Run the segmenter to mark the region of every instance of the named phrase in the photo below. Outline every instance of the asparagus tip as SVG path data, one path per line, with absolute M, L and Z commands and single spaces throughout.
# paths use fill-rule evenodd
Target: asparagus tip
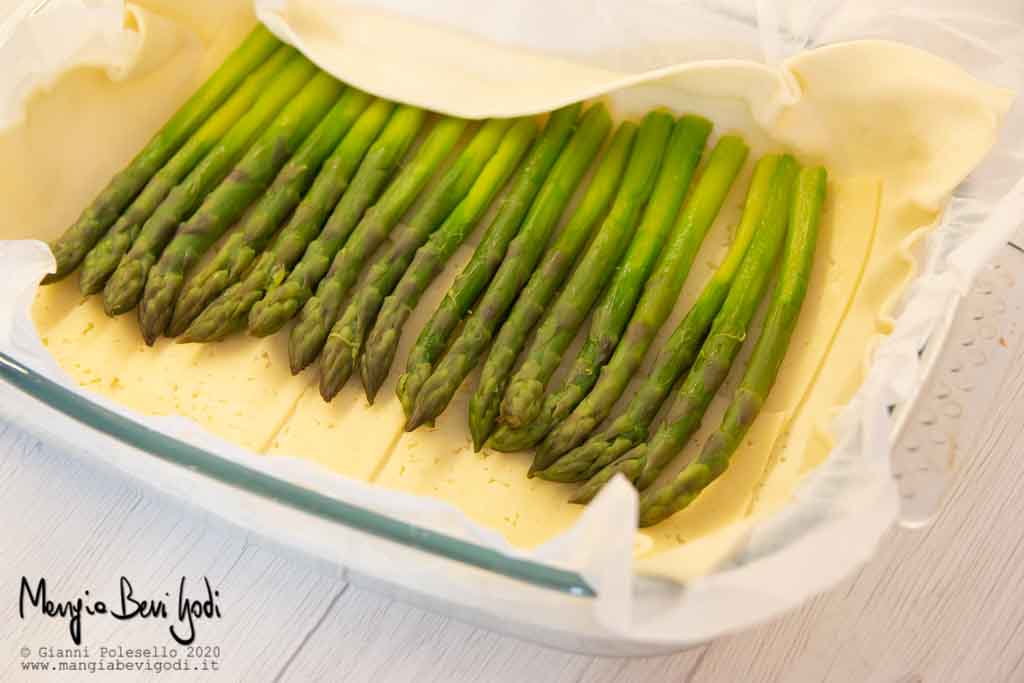
M 572 504 L 583 505 L 589 504 L 593 497 L 593 496 L 585 487 L 581 487 L 573 496 L 569 498 L 568 502 Z
M 167 330 L 167 336 L 175 337 L 186 333 L 203 312 L 201 299 L 195 295 L 195 290 L 191 289 L 180 298 L 174 308 Z
M 340 391 L 352 375 L 355 359 L 349 349 L 342 345 L 332 345 L 329 341 L 321 356 L 320 367 L 320 392 L 325 401 L 331 401 Z
M 295 341 L 296 337 L 293 332 L 289 344 L 289 364 L 292 375 L 298 375 L 312 362 L 313 358 L 309 358 L 311 354 L 307 352 L 306 345 Z
M 319 385 L 319 391 L 321 396 L 325 402 L 330 402 L 338 393 L 343 383 L 336 380 L 329 374 L 322 374 Z
M 537 476 L 542 470 L 538 467 L 538 463 L 539 464 L 535 458 L 531 463 L 527 473 L 527 478 L 533 478 Z
M 367 361 L 367 354 L 363 354 L 360 364 L 360 377 L 368 403 L 373 406 L 376 396 L 383 383 L 386 378 L 386 374 L 382 377 L 380 372 L 376 371 L 375 368 L 370 366 Z
M 368 404 L 372 406 L 374 404 L 375 398 L 380 388 L 380 384 L 372 380 L 371 378 L 363 376 L 362 380 L 364 391 Z
M 432 416 L 428 415 L 428 411 L 424 409 L 423 403 L 417 402 L 412 411 L 411 415 L 405 423 L 405 432 L 411 432 L 432 419 Z
M 97 277 L 94 273 L 84 270 L 80 272 L 79 281 L 79 290 L 83 296 L 90 296 L 98 293 L 103 290 L 106 281 L 105 278 Z M 42 284 L 47 284 L 45 278 Z

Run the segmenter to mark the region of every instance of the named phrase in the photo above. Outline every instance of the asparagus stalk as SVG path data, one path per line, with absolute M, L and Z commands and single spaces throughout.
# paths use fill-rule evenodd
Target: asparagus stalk
M 81 292 L 87 296 L 100 291 L 136 238 L 143 225 L 172 190 L 214 147 L 238 120 L 242 117 L 295 53 L 293 48 L 282 46 L 266 61 L 245 78 L 242 84 L 228 99 L 188 140 L 177 152 L 150 180 L 142 191 L 108 231 L 85 256 L 79 278 Z
M 128 311 L 135 307 L 141 297 L 149 270 L 156 261 L 180 224 L 194 212 L 206 195 L 220 183 L 254 140 L 286 103 L 313 77 L 316 67 L 303 56 L 295 53 L 289 62 L 271 83 L 249 111 L 236 123 L 222 140 L 204 158 L 169 194 L 143 226 L 137 237 L 104 287 L 104 307 L 108 315 L 114 316 Z
M 57 264 L 56 272 L 46 276 L 44 284 L 56 281 L 71 273 L 158 170 L 179 150 L 186 141 L 227 98 L 247 75 L 265 61 L 282 44 L 266 29 L 259 25 L 155 135 L 131 162 L 113 178 L 66 232 L 51 245 Z
M 371 265 L 365 282 L 353 293 L 352 300 L 336 322 L 330 321 L 320 366 L 320 393 L 326 401 L 334 397 L 350 376 L 367 331 L 374 320 L 384 297 L 391 291 L 410 263 L 416 251 L 466 195 L 490 158 L 494 155 L 502 139 L 514 121 L 510 119 L 490 119 L 483 125 L 452 167 L 431 191 L 409 222 L 401 225 Z M 293 335 L 307 331 L 298 327 L 293 331 Z
M 483 367 L 480 381 L 469 405 L 469 421 L 475 451 L 479 451 L 492 432 L 498 415 L 501 399 L 516 359 L 526 342 L 527 336 L 547 308 L 548 303 L 565 280 L 572 265 L 590 237 L 600 217 L 607 211 L 622 178 L 636 134 L 636 125 L 626 122 L 618 128 L 600 165 L 579 206 L 553 246 L 548 251 L 518 298 L 507 319 L 502 325 Z
M 224 232 L 265 189 L 303 141 L 338 99 L 344 86 L 326 72 L 319 72 L 297 95 L 258 139 L 224 182 L 211 193 L 192 217 L 182 225 L 149 274 L 139 312 L 139 319 L 144 339 L 150 344 L 167 329 L 186 271 L 222 236 Z
M 417 394 L 405 427 L 409 431 L 438 416 L 448 404 L 457 389 L 485 351 L 506 313 L 534 269 L 560 216 L 607 136 L 611 126 L 610 118 L 604 110 L 598 108 L 584 117 L 578 130 L 563 153 L 516 237 L 510 244 L 503 262 L 446 356 L 423 383 Z
M 237 282 L 274 235 L 285 219 L 299 204 L 313 183 L 322 165 L 371 102 L 372 96 L 354 88 L 348 88 L 295 154 L 281 170 L 268 190 L 238 224 L 212 259 L 199 271 L 190 277 L 177 302 L 168 332 L 169 336 L 179 336 L 206 306 L 228 287 Z
M 580 313 L 550 313 L 551 322 L 544 325 L 555 328 L 556 346 L 546 351 L 540 348 L 541 334 L 550 335 L 543 328 L 534 343 L 538 353 L 528 357 L 508 387 L 501 405 L 501 421 L 508 427 L 495 434 L 498 443 L 526 441 L 525 445 L 534 445 L 586 395 L 602 363 L 613 351 L 631 313 L 658 251 L 664 242 L 681 204 L 711 129 L 711 124 L 697 117 L 683 117 L 674 124 L 663 163 L 659 169 L 649 201 L 623 260 L 609 276 L 610 280 L 595 310 L 587 339 L 561 388 L 556 392 L 544 395 L 545 387 L 558 365 L 559 358 L 584 320 Z M 558 332 L 559 319 L 570 319 L 573 328 Z M 573 304 L 572 299 L 564 299 L 561 306 L 564 310 Z
M 729 135 L 721 138 L 712 152 L 708 163 L 669 237 L 625 331 L 610 360 L 601 370 L 598 380 L 590 392 L 568 417 L 551 431 L 538 449 L 537 460 L 550 463 L 582 442 L 591 431 L 606 418 L 643 361 L 655 336 L 670 314 L 707 232 L 716 218 L 735 179 L 746 159 L 749 149 L 739 136 Z
M 466 196 L 442 225 L 416 253 L 411 263 L 391 293 L 384 300 L 379 314 L 367 338 L 360 364 L 361 379 L 368 399 L 371 404 L 389 372 L 401 335 L 401 330 L 426 288 L 441 271 L 444 265 L 469 234 L 496 194 L 519 164 L 537 133 L 536 124 L 530 119 L 522 119 L 508 132 L 494 157 L 490 160 Z M 518 211 L 518 207 L 524 204 L 517 192 L 524 192 L 522 179 L 538 172 L 546 173 L 551 164 L 538 171 L 537 152 L 547 147 L 548 139 L 542 139 L 531 155 L 530 161 L 518 175 L 516 185 L 505 199 L 499 215 Z M 575 121 L 568 121 L 565 138 Z M 553 160 L 559 150 L 555 149 L 550 154 Z M 525 189 L 531 196 L 536 190 Z M 539 179 L 531 185 L 541 184 Z
M 788 154 L 779 162 L 772 184 L 772 193 L 758 230 L 697 358 L 676 395 L 665 423 L 649 442 L 638 445 L 594 475 L 579 491 L 573 502 L 588 502 L 616 472 L 621 472 L 642 490 L 650 486 L 664 468 L 682 449 L 697 429 L 714 395 L 723 382 L 747 334 L 747 330 L 765 291 L 786 234 L 794 182 L 797 172 L 796 162 Z
M 762 330 L 740 384 L 718 430 L 706 442 L 699 457 L 687 466 L 669 483 L 662 487 L 645 492 L 641 499 L 639 518 L 640 526 L 646 527 L 658 523 L 687 506 L 728 467 L 729 461 L 762 408 L 776 379 L 797 321 L 806 292 L 814 259 L 820 216 L 826 190 L 827 176 L 824 168 L 803 169 L 798 178 L 791 218 L 780 274 Z
M 394 114 L 395 105 L 387 100 L 376 100 L 362 114 L 325 163 L 313 185 L 271 247 L 260 255 L 243 280 L 233 285 L 211 302 L 188 327 L 180 341 L 187 342 L 219 340 L 244 327 L 250 310 L 274 282 L 280 282 L 293 264 L 300 258 L 307 245 L 317 236 L 332 209 L 345 194 L 350 180 L 362 161 L 371 145 L 385 153 L 383 159 L 379 153 L 375 159 L 393 167 L 414 138 L 425 115 L 420 109 L 410 107 L 408 112 L 400 111 Z M 361 198 L 363 208 L 368 201 L 358 176 L 352 184 L 352 198 Z M 325 232 L 337 234 L 338 223 L 333 223 Z M 385 124 L 395 133 L 390 136 Z M 382 139 L 374 144 L 379 133 Z M 385 141 L 398 143 L 384 145 Z
M 266 336 L 280 329 L 308 302 L 307 309 L 320 311 L 328 306 L 332 321 L 345 293 L 365 261 L 411 204 L 431 175 L 461 136 L 465 123 L 462 119 L 445 119 L 437 123 L 409 165 L 383 190 L 423 124 L 425 113 L 412 107 L 401 107 L 368 154 L 353 182 L 351 190 L 345 193 L 319 237 L 312 233 L 300 243 L 294 239 L 295 254 L 275 265 L 267 281 L 267 291 L 263 299 L 253 305 L 248 320 L 249 332 L 257 336 Z M 315 354 L 298 364 L 292 351 L 292 372 L 297 373 L 315 358 Z M 349 273 L 351 278 L 344 287 L 328 286 Z M 323 305 L 320 297 L 326 286 L 330 293 L 338 292 L 336 298 L 326 296 Z M 340 260 L 344 276 L 334 271 Z M 326 337 L 329 323 L 325 323 L 322 335 Z M 318 282 L 317 297 L 310 298 Z M 282 246 L 290 248 L 282 239 Z
M 726 256 L 706 285 L 690 310 L 674 331 L 659 355 L 654 368 L 625 410 L 609 427 L 565 455 L 537 475 L 545 479 L 565 482 L 585 480 L 645 439 L 650 426 L 675 383 L 691 366 L 725 298 L 762 217 L 771 189 L 771 182 L 779 160 L 777 154 L 762 157 L 755 168 L 742 217 L 734 240 Z

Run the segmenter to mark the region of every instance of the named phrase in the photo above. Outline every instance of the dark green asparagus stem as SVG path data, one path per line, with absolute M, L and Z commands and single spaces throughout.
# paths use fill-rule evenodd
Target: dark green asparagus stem
M 761 158 L 756 166 L 738 230 L 726 256 L 690 310 L 674 331 L 659 355 L 654 368 L 626 409 L 609 427 L 565 455 L 537 475 L 547 480 L 567 482 L 586 480 L 633 447 L 647 438 L 649 428 L 677 380 L 693 363 L 712 323 L 728 293 L 731 284 L 760 222 L 771 191 L 771 184 L 779 159 L 776 154 Z
M 325 400 L 331 400 L 345 383 L 351 374 L 369 327 L 374 321 L 383 299 L 393 288 L 410 263 L 415 253 L 466 195 L 490 158 L 494 155 L 502 139 L 514 121 L 510 119 L 491 119 L 484 124 L 453 166 L 430 192 L 423 204 L 407 224 L 400 225 L 370 267 L 366 279 L 353 294 L 351 302 L 330 329 L 324 344 L 320 367 L 320 393 Z M 297 327 L 292 336 L 301 330 Z
M 515 238 L 510 244 L 503 262 L 446 356 L 438 364 L 418 392 L 405 428 L 409 431 L 438 416 L 447 406 L 455 392 L 485 352 L 505 315 L 536 266 L 560 217 L 612 127 L 610 118 L 604 110 L 596 110 L 584 117 L 578 130 L 564 152 Z
M 430 366 L 437 358 L 467 310 L 479 296 L 499 266 L 510 243 L 518 231 L 525 216 L 562 149 L 576 125 L 581 105 L 572 105 L 552 113 L 540 142 L 536 145 L 498 214 L 483 236 L 470 261 L 460 273 L 418 338 L 407 361 L 409 368 L 427 364 L 427 375 Z M 411 410 L 411 398 L 419 386 L 409 373 L 404 373 L 399 380 L 397 392 L 405 410 Z
M 321 301 L 312 295 L 315 286 L 318 296 L 324 286 L 335 279 L 334 264 L 346 254 L 359 250 L 352 267 L 356 272 L 411 204 L 435 169 L 448 154 L 461 135 L 466 123 L 460 119 L 444 119 L 436 124 L 409 164 L 388 184 L 405 153 L 423 123 L 424 111 L 402 106 L 361 165 L 350 191 L 344 195 L 322 232 L 306 246 L 300 260 L 290 272 L 291 262 L 285 267 L 276 267 L 263 299 L 252 306 L 248 321 L 249 332 L 257 336 L 266 336 L 279 330 L 307 303 L 316 308 Z M 292 369 L 296 373 L 304 367 L 293 364 Z M 373 244 L 359 252 L 368 242 Z
M 372 96 L 354 88 L 348 88 L 334 106 L 279 173 L 267 191 L 232 231 L 217 253 L 202 269 L 190 276 L 175 306 L 167 336 L 177 336 L 183 333 L 204 308 L 228 287 L 238 281 L 275 234 L 285 219 L 299 204 L 312 185 L 323 164 L 371 102 Z
M 380 312 L 367 338 L 360 362 L 360 375 L 368 401 L 372 404 L 377 392 L 387 377 L 400 339 L 402 329 L 426 288 L 441 271 L 448 260 L 470 233 L 499 190 L 512 174 L 536 136 L 537 126 L 532 119 L 522 119 L 507 133 L 494 157 L 489 161 L 467 195 L 426 243 L 418 249 L 409 266 L 390 294 L 383 301 Z M 510 207 L 522 202 L 520 198 L 510 194 L 502 205 Z
M 369 164 L 363 161 L 364 156 L 373 155 L 375 150 L 385 153 L 383 164 L 392 168 L 413 140 L 426 114 L 415 107 L 395 112 L 395 105 L 387 100 L 376 100 L 362 114 L 325 163 L 309 191 L 269 249 L 263 252 L 241 282 L 231 286 L 205 308 L 189 326 L 181 338 L 182 343 L 219 340 L 245 327 L 249 312 L 274 282 L 280 282 L 308 245 L 320 232 L 328 215 L 346 193 L 350 180 L 357 169 L 376 167 L 382 156 L 378 153 Z M 348 206 L 358 197 L 360 210 L 369 202 L 362 179 L 358 176 L 351 186 L 350 201 L 341 200 Z M 325 232 L 336 235 L 338 224 L 334 223 Z M 348 211 L 337 214 L 349 217 Z
M 295 53 L 293 48 L 282 46 L 266 61 L 248 76 L 242 84 L 214 114 L 199 128 L 167 163 L 155 174 L 142 191 L 108 231 L 85 256 L 79 276 L 80 290 L 85 295 L 92 295 L 100 291 L 136 238 L 143 225 L 172 190 L 210 151 L 248 110 Z
M 316 67 L 303 56 L 295 54 L 249 110 L 189 174 L 169 194 L 143 226 L 137 237 L 104 287 L 104 307 L 108 315 L 116 315 L 127 312 L 136 306 L 142 295 L 149 271 L 173 236 L 178 226 L 194 212 L 206 196 L 220 183 L 257 137 L 280 110 L 316 73 Z
M 729 135 L 721 138 L 712 152 L 707 165 L 684 207 L 658 259 L 656 267 L 646 286 L 626 329 L 609 362 L 600 371 L 600 375 L 594 387 L 565 420 L 552 430 L 538 448 L 537 461 L 550 463 L 580 444 L 592 430 L 606 418 L 640 367 L 658 331 L 670 315 L 703 240 L 719 212 L 737 175 L 745 162 L 749 149 L 739 136 Z
M 227 98 L 240 82 L 269 57 L 282 44 L 266 29 L 259 25 L 247 38 L 182 106 L 128 165 L 114 177 L 67 231 L 51 245 L 57 264 L 56 272 L 46 277 L 44 283 L 54 282 L 64 277 L 75 269 L 86 255 L 153 176 L 203 123 Z
M 762 330 L 740 384 L 718 430 L 707 440 L 699 457 L 687 466 L 670 482 L 662 487 L 645 492 L 641 498 L 639 523 L 643 528 L 658 523 L 689 505 L 707 486 L 725 471 L 733 454 L 761 410 L 776 379 L 799 316 L 813 265 L 820 216 L 825 195 L 827 179 L 825 170 L 821 167 L 800 171 L 780 274 Z
M 568 275 L 570 268 L 589 239 L 595 227 L 610 205 L 623 175 L 636 133 L 636 125 L 626 122 L 619 127 L 583 199 L 555 243 L 548 251 L 518 298 L 506 320 L 501 327 L 482 370 L 480 382 L 470 402 L 469 420 L 474 447 L 478 452 L 492 432 L 499 412 L 500 402 L 517 356 L 525 344 L 529 333 L 546 310 L 549 302 Z
M 697 358 L 676 395 L 665 423 L 649 442 L 637 446 L 596 474 L 579 491 L 573 502 L 585 502 L 591 499 L 616 472 L 622 472 L 642 490 L 650 486 L 669 462 L 680 452 L 698 428 L 713 397 L 729 373 L 730 367 L 747 335 L 747 329 L 762 299 L 786 234 L 797 164 L 791 157 L 785 156 L 779 163 L 772 184 L 772 193 L 759 228 Z

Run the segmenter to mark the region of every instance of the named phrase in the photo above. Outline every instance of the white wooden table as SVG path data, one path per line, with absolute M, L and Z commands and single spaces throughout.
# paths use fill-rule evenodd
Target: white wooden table
M 92 677 L 87 680 L 490 681 L 1024 681 L 1024 365 L 1021 361 L 995 388 L 995 408 L 964 452 L 956 486 L 936 524 L 923 531 L 892 531 L 875 559 L 853 577 L 786 618 L 675 656 L 627 660 L 606 659 L 563 653 L 494 634 L 348 586 L 337 569 L 283 548 L 259 542 L 243 531 L 36 440 L 12 424 L 0 422 L 0 681 L 42 680 L 54 674 L 26 672 L 21 665 L 37 660 L 40 646 L 71 647 L 66 620 L 44 618 L 34 611 L 19 619 L 18 598 L 21 577 L 46 577 L 53 598 L 72 599 L 84 590 L 113 599 L 123 574 L 142 590 L 172 590 L 181 576 L 206 577 L 231 590 L 222 599 L 223 619 L 199 624 L 201 644 L 220 646 L 219 671 L 156 675 L 147 671 Z M 92 647 L 120 645 L 139 647 L 169 644 L 166 622 L 83 618 L 83 641 Z M 57 680 L 81 680 L 86 675 L 63 672 Z

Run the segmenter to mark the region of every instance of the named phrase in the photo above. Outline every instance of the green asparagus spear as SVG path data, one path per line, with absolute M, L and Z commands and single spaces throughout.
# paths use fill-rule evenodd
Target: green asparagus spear
M 333 319 L 345 293 L 365 261 L 411 204 L 431 175 L 459 139 L 466 124 L 462 119 L 445 119 L 436 124 L 408 166 L 384 189 L 423 123 L 425 115 L 421 110 L 403 106 L 397 112 L 361 166 L 352 184 L 352 189 L 345 193 L 319 236 L 312 234 L 303 241 L 296 255 L 274 267 L 264 298 L 252 306 L 248 321 L 249 332 L 257 336 L 266 336 L 280 330 L 308 301 L 308 307 L 320 310 L 322 289 L 339 278 L 334 267 L 341 259 L 353 273 L 343 291 L 331 300 L 329 318 Z M 314 355 L 297 366 L 293 354 L 292 371 L 296 373 L 313 360 Z M 316 350 L 317 354 L 329 328 L 325 327 Z M 301 254 L 301 260 L 288 272 Z
M 619 127 L 583 199 L 555 243 L 548 251 L 516 301 L 508 317 L 501 327 L 482 370 L 481 379 L 469 405 L 469 421 L 475 451 L 479 451 L 493 430 L 498 415 L 501 399 L 517 356 L 526 342 L 527 336 L 547 308 L 548 303 L 567 276 L 572 265 L 590 237 L 601 216 L 607 211 L 621 180 L 636 133 L 636 125 L 626 122 Z
M 487 164 L 466 196 L 429 240 L 417 250 L 409 266 L 391 293 L 383 301 L 380 312 L 367 338 L 365 349 L 360 360 L 360 373 L 367 399 L 372 403 L 380 386 L 387 377 L 400 339 L 402 328 L 429 284 L 441 271 L 447 261 L 469 234 L 496 194 L 519 164 L 536 135 L 537 127 L 533 119 L 522 119 L 507 133 L 495 155 Z M 505 199 L 503 206 L 511 209 L 522 201 L 513 194 Z
M 697 429 L 714 395 L 723 382 L 747 334 L 747 330 L 765 291 L 786 234 L 797 164 L 788 154 L 779 163 L 772 182 L 772 193 L 758 230 L 697 358 L 676 395 L 665 423 L 649 442 L 638 445 L 594 475 L 579 491 L 573 502 L 588 502 L 616 472 L 622 472 L 642 490 L 650 486 L 668 463 L 679 453 Z
M 606 418 L 632 378 L 638 370 L 656 334 L 670 314 L 704 238 L 722 206 L 735 178 L 745 162 L 749 149 L 739 136 L 729 135 L 721 138 L 711 154 L 708 163 L 669 237 L 625 331 L 610 360 L 601 370 L 598 380 L 590 392 L 568 417 L 551 431 L 538 449 L 537 460 L 551 463 L 582 442 L 591 431 Z
M 149 274 L 139 311 L 139 320 L 144 339 L 151 345 L 165 330 L 170 321 L 175 303 L 186 273 L 253 201 L 262 194 L 282 167 L 338 99 L 345 86 L 325 72 L 319 72 L 297 95 L 258 139 L 228 177 L 210 194 L 192 217 L 181 226 Z
M 718 430 L 707 440 L 699 457 L 687 466 L 669 483 L 662 487 L 645 492 L 640 500 L 639 526 L 646 527 L 662 521 L 687 506 L 727 468 L 731 457 L 761 410 L 776 379 L 799 315 L 812 269 L 820 216 L 825 194 L 827 178 L 825 169 L 819 167 L 800 171 L 780 275 L 762 330 L 740 384 Z
M 535 164 L 528 163 L 512 195 L 523 199 L 502 210 L 477 247 L 469 263 L 460 273 L 420 334 L 407 360 L 407 369 L 398 380 L 397 392 L 407 416 L 412 408 L 412 402 L 419 387 L 426 378 L 464 315 L 477 299 L 499 267 L 511 242 L 519 231 L 525 215 L 539 192 L 539 184 L 551 169 L 552 157 L 547 151 L 555 144 L 541 144 L 533 154 L 548 164 L 543 174 L 528 172 Z M 554 156 L 559 155 L 582 107 L 575 105 L 555 112 L 549 121 L 545 136 L 551 143 L 561 142 Z
M 309 191 L 269 249 L 263 252 L 241 282 L 235 283 L 210 303 L 188 327 L 180 341 L 195 342 L 219 340 L 245 327 L 247 317 L 253 306 L 275 282 L 280 282 L 288 271 L 319 232 L 332 209 L 345 194 L 350 180 L 366 155 L 375 153 L 370 145 L 386 153 L 386 159 L 377 153 L 376 161 L 382 161 L 392 168 L 414 138 L 425 115 L 422 110 L 412 107 L 393 114 L 396 105 L 388 101 L 378 99 L 364 111 L 325 163 Z M 352 201 L 341 200 L 348 207 L 357 198 L 361 198 L 360 209 L 368 203 L 364 190 L 368 173 L 364 173 L 352 183 Z M 397 142 L 389 135 L 385 124 L 399 135 Z M 335 221 L 325 232 L 337 234 Z M 379 133 L 382 139 L 374 144 Z M 347 211 L 338 215 L 351 216 Z M 384 145 L 385 141 L 398 143 Z
M 610 116 L 602 109 L 587 114 L 563 153 L 516 237 L 509 246 L 505 259 L 447 354 L 438 364 L 417 393 L 406 427 L 409 431 L 438 416 L 447 406 L 455 392 L 486 350 L 509 308 L 533 271 L 563 211 L 607 136 L 611 126 Z
M 776 154 L 762 157 L 756 166 L 743 214 L 734 240 L 725 258 L 706 285 L 690 310 L 674 331 L 659 355 L 654 368 L 626 409 L 609 427 L 565 455 L 537 475 L 548 480 L 566 482 L 586 480 L 614 460 L 647 438 L 649 428 L 676 381 L 693 363 L 712 323 L 728 293 L 731 284 L 760 222 L 771 190 L 771 183 L 779 158 Z
M 267 29 L 259 25 L 193 95 L 182 106 L 127 166 L 115 176 L 66 232 L 51 245 L 57 264 L 56 272 L 45 277 L 44 283 L 54 282 L 64 277 L 75 269 L 86 255 L 153 176 L 181 147 L 200 126 L 227 98 L 240 82 L 282 45 Z
M 664 242 L 681 204 L 711 129 L 711 124 L 697 117 L 683 117 L 676 122 L 648 204 L 622 261 L 613 272 L 605 275 L 608 265 L 597 263 L 590 266 L 610 280 L 596 307 L 587 339 L 560 389 L 545 396 L 545 386 L 557 367 L 561 355 L 582 323 L 587 311 L 565 311 L 575 303 L 566 290 L 553 310 L 535 339 L 532 351 L 510 384 L 501 405 L 501 420 L 506 427 L 495 434 L 496 442 L 534 445 L 575 406 L 591 387 L 601 364 L 613 351 L 653 265 L 656 254 Z M 585 301 L 589 303 L 597 298 L 593 289 L 588 288 Z M 540 345 L 552 337 L 556 343 L 547 350 Z M 560 321 L 570 321 L 571 328 L 559 329 Z M 586 287 L 586 273 L 581 273 L 578 279 Z
M 247 111 L 295 53 L 293 48 L 282 46 L 266 61 L 248 76 L 242 84 L 216 112 L 199 128 L 167 163 L 155 174 L 142 191 L 108 231 L 86 255 L 79 275 L 80 289 L 84 295 L 92 295 L 100 291 L 134 241 L 145 222 L 172 190 L 206 155 Z
M 251 108 L 189 174 L 169 194 L 143 226 L 137 237 L 104 287 L 104 307 L 108 315 L 114 316 L 128 311 L 135 307 L 141 297 L 149 271 L 180 224 L 192 214 L 210 191 L 220 183 L 254 140 L 280 110 L 314 75 L 316 67 L 304 57 L 296 53 Z
M 513 123 L 513 119 L 490 119 L 483 125 L 452 167 L 429 193 L 408 224 L 401 224 L 370 267 L 365 282 L 353 293 L 352 300 L 336 322 L 330 327 L 324 343 L 320 371 L 320 393 L 325 400 L 331 400 L 350 376 L 367 331 L 374 320 L 384 297 L 390 292 L 410 263 L 416 251 L 466 195 L 490 158 L 497 151 L 502 139 Z M 292 335 L 307 333 L 304 328 L 296 327 Z M 295 339 L 305 345 L 307 341 Z
M 311 187 L 323 164 L 371 102 L 372 96 L 354 88 L 348 88 L 295 154 L 281 170 L 268 190 L 238 224 L 215 255 L 202 269 L 191 276 L 175 306 L 167 336 L 177 336 L 184 332 L 201 311 L 224 290 L 239 280 L 277 231 L 286 218 L 297 206 Z

